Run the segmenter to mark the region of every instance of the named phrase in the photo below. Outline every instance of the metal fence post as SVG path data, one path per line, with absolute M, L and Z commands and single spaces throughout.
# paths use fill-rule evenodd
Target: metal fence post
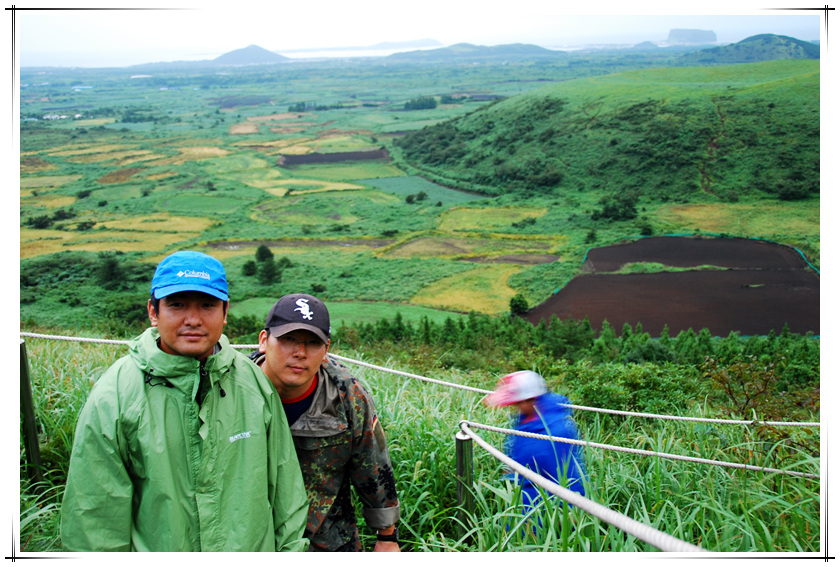
M 37 431 L 30 380 L 29 369 L 25 341 L 20 338 L 20 367 L 21 379 L 20 396 L 23 436 L 26 460 L 26 466 L 30 480 L 34 483 L 34 491 L 41 492 L 40 484 L 43 479 L 41 471 L 41 462 Z
M 475 503 L 473 491 L 473 443 L 471 437 L 462 431 L 458 431 L 455 436 L 456 445 L 457 500 L 459 509 L 457 513 L 459 537 L 463 537 L 467 534 L 468 515 L 474 515 Z

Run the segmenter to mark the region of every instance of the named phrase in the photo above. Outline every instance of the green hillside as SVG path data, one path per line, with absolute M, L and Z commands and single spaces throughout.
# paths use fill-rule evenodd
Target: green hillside
M 607 194 L 640 195 L 663 201 L 685 201 L 699 197 L 732 202 L 746 196 L 774 196 L 784 200 L 802 199 L 819 192 L 819 60 L 782 60 L 744 65 L 652 69 L 572 80 L 537 89 L 409 134 L 395 143 L 405 160 L 439 182 L 494 195 L 514 192 L 523 196 L 560 194 L 595 189 Z
M 789 37 L 770 34 L 761 34 L 749 37 L 735 44 L 711 48 L 683 55 L 676 63 L 681 64 L 697 64 L 695 65 L 748 63 L 783 59 L 819 59 L 820 55 L 819 45 Z

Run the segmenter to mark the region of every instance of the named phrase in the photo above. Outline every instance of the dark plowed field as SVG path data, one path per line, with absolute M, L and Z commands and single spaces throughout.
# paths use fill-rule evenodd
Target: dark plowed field
M 528 313 L 525 317 L 535 324 L 556 314 L 560 319 L 588 317 L 593 329 L 598 333 L 605 318 L 618 333 L 625 322 L 635 326 L 640 321 L 644 330 L 657 337 L 666 323 L 672 337 L 682 330 L 708 328 L 712 335 L 725 336 L 734 330 L 744 335 L 765 335 L 772 329 L 778 334 L 786 322 L 792 332 L 803 334 L 809 331 L 819 335 L 819 278 L 794 249 L 764 242 L 741 239 L 700 240 L 677 238 L 650 238 L 634 243 L 592 250 L 587 260 L 592 271 L 615 269 L 628 262 L 655 262 L 676 266 L 714 265 L 730 267 L 725 270 L 698 270 L 644 274 L 586 274 L 576 277 L 554 296 Z
M 740 238 L 714 238 L 651 237 L 632 242 L 590 250 L 585 264 L 585 271 L 604 272 L 618 271 L 624 264 L 638 262 L 657 263 L 674 267 L 687 267 L 710 265 L 721 267 L 739 269 L 803 269 L 805 265 L 801 256 L 792 248 L 764 241 Z
M 290 155 L 282 154 L 277 161 L 277 166 L 286 166 L 321 163 L 333 163 L 345 161 L 370 160 L 373 159 L 388 159 L 390 155 L 384 150 L 375 150 L 371 151 L 344 152 L 330 153 L 313 153 L 297 155 Z

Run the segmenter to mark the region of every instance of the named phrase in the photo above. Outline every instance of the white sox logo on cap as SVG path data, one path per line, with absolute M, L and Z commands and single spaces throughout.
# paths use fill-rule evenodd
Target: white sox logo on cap
M 309 320 L 313 320 L 313 313 L 311 310 L 307 299 L 301 298 L 294 303 L 299 307 L 293 311 L 300 311 L 302 319 Z

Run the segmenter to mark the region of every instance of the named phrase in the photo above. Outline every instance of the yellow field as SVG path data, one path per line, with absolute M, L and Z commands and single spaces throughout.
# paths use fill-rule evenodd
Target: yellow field
M 198 237 L 199 233 L 180 232 L 175 234 L 169 233 L 114 231 L 86 233 L 67 231 L 43 230 L 20 229 L 20 257 L 25 258 L 67 250 L 78 250 L 96 252 L 120 250 L 125 252 L 136 251 L 152 251 L 161 250 L 192 238 Z
M 108 230 L 96 230 L 88 232 L 76 232 L 72 230 L 38 230 L 24 227 L 20 228 L 20 257 L 25 258 L 67 250 L 79 250 L 96 252 L 117 250 L 126 252 L 135 251 L 158 251 L 199 236 L 201 232 L 211 225 L 213 221 L 205 218 L 165 216 L 159 217 L 143 217 L 108 220 L 97 224 L 97 228 L 104 227 Z
M 251 122 L 245 122 L 241 123 L 234 124 L 229 127 L 229 134 L 234 135 L 259 133 L 259 125 L 255 123 Z
M 177 172 L 173 172 L 164 172 L 151 175 L 145 177 L 145 179 L 154 181 L 155 180 L 159 180 L 178 175 Z
M 555 246 L 554 242 L 542 239 L 480 238 L 469 238 L 439 237 L 433 236 L 414 239 L 389 251 L 386 256 L 399 258 L 453 256 L 452 257 L 472 255 L 531 253 L 549 253 Z
M 680 229 L 698 229 L 705 232 L 724 233 L 735 235 L 744 234 L 759 237 L 771 237 L 779 233 L 798 234 L 805 236 L 820 236 L 820 216 L 819 203 L 815 201 L 793 202 L 782 202 L 771 200 L 749 204 L 720 204 L 666 205 L 661 207 L 654 213 L 656 218 Z
M 292 113 L 288 112 L 286 113 L 279 113 L 268 115 L 255 116 L 246 118 L 248 121 L 259 122 L 282 121 L 296 119 L 306 115 L 311 115 L 311 113 Z
M 467 208 L 455 208 L 443 213 L 440 218 L 438 228 L 445 231 L 486 230 L 492 230 L 504 227 L 510 227 L 512 223 L 521 221 L 527 218 L 542 217 L 547 213 L 547 209 L 531 207 L 505 207 L 496 209 L 488 208 L 475 209 Z
M 341 182 L 335 182 L 307 179 L 287 179 L 282 181 L 281 185 L 287 186 L 298 186 L 302 185 L 307 186 L 312 186 L 312 189 L 301 189 L 297 187 L 293 189 L 296 195 L 333 191 L 360 190 L 366 189 L 363 186 Z
M 71 205 L 75 203 L 77 199 L 71 196 L 55 195 L 48 193 L 46 194 L 26 198 L 26 204 L 29 205 L 53 208 L 57 208 Z M 21 192 L 22 199 L 24 196 L 23 192 Z
M 70 149 L 66 149 L 58 148 L 48 153 L 48 155 L 60 157 L 74 156 L 94 154 L 105 154 L 121 150 L 134 149 L 135 146 L 127 144 L 107 144 L 105 145 L 97 145 L 84 147 L 70 146 Z
M 194 147 L 182 147 L 176 148 L 179 153 L 179 155 L 157 160 L 146 165 L 158 166 L 163 165 L 181 165 L 189 161 L 196 161 L 200 160 L 211 159 L 228 155 L 231 151 L 212 146 L 196 146 Z
M 117 166 L 125 165 L 139 161 L 145 161 L 164 158 L 166 156 L 159 154 L 155 154 L 148 150 L 127 150 L 125 151 L 119 151 L 103 153 L 86 154 L 67 158 L 66 161 L 72 163 L 94 163 L 110 161 L 115 161 Z
M 289 189 L 285 187 L 263 187 L 263 190 L 272 195 L 278 197 L 282 197 L 289 193 Z
M 81 178 L 81 175 L 58 175 L 56 176 L 49 176 L 27 177 L 20 179 L 20 186 L 21 190 L 26 189 L 55 188 Z
M 335 135 L 324 136 L 312 142 L 315 151 L 325 153 L 355 151 L 374 151 L 380 148 L 371 146 L 370 140 L 361 140 L 354 136 L 333 134 Z
M 275 242 L 271 243 L 271 251 L 277 257 L 295 255 L 315 251 L 327 253 L 333 251 L 340 253 L 360 252 L 370 250 L 371 246 L 364 244 L 364 240 L 339 243 L 331 242 L 294 240 L 287 243 Z M 245 256 L 253 258 L 257 249 L 257 245 L 239 245 L 235 242 L 228 242 L 226 246 L 204 251 L 216 258 L 222 260 L 233 257 Z
M 166 216 L 142 217 L 135 217 L 112 220 L 101 223 L 100 225 L 110 229 L 119 230 L 128 230 L 158 232 L 200 232 L 210 227 L 214 221 L 210 219 L 201 217 L 188 217 L 172 216 L 164 215 Z
M 77 120 L 73 123 L 78 127 L 96 126 L 100 126 L 106 124 L 113 123 L 117 120 L 112 117 L 108 118 L 84 119 Z
M 135 167 L 131 168 L 126 168 L 110 172 L 96 180 L 97 182 L 105 184 L 110 184 L 123 183 L 138 173 L 142 171 L 142 169 Z
M 296 138 L 294 139 L 286 139 L 255 142 L 248 140 L 240 140 L 232 143 L 231 145 L 238 147 L 252 147 L 257 146 L 261 148 L 267 147 L 280 149 L 288 146 L 292 146 L 307 141 L 303 138 Z
M 30 156 L 20 158 L 20 174 L 37 173 L 58 169 L 58 166 L 46 161 L 38 157 Z
M 411 303 L 432 307 L 466 312 L 471 311 L 487 314 L 501 313 L 509 310 L 510 300 L 516 293 L 508 284 L 509 278 L 519 270 L 519 266 L 505 265 L 490 265 L 481 267 L 443 279 L 426 287 L 411 299 Z

